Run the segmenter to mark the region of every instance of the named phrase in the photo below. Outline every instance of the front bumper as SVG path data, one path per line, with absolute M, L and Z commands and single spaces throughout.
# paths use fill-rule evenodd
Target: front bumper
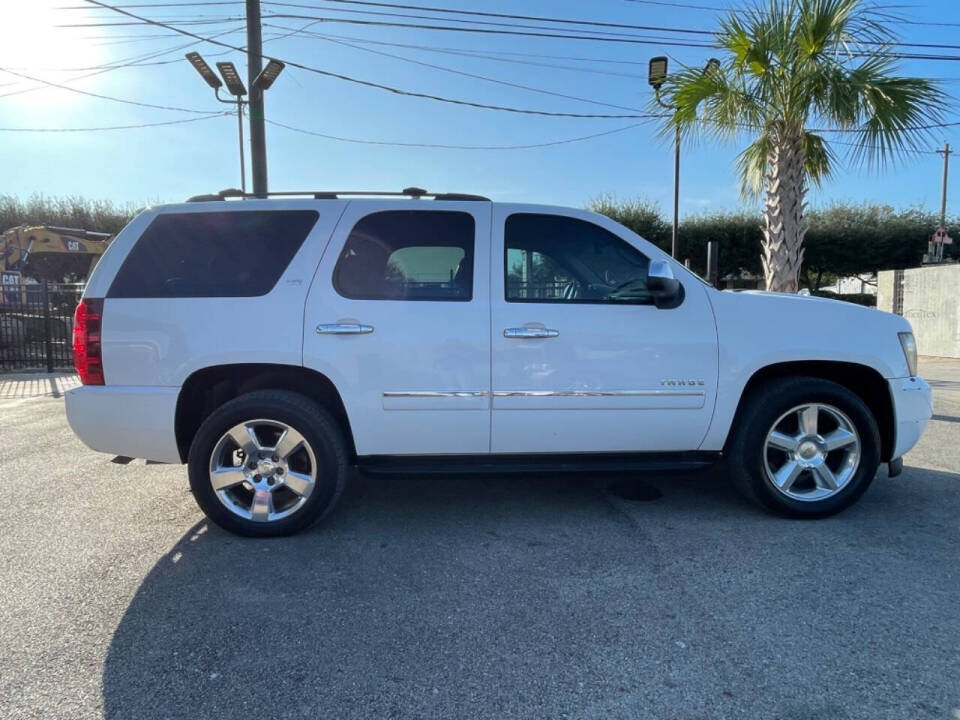
M 888 379 L 893 404 L 895 427 L 894 445 L 891 459 L 899 458 L 912 448 L 918 441 L 933 414 L 932 403 L 932 393 L 930 385 L 920 377 Z
M 112 386 L 82 386 L 68 391 L 65 398 L 67 418 L 72 430 L 88 447 L 99 452 L 170 463 L 181 463 L 174 430 L 175 416 L 179 388 L 162 387 Z

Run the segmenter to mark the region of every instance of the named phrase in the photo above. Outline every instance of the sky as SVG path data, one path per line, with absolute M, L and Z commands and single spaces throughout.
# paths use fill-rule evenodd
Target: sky
M 243 53 L 135 22 L 110 10 L 90 7 L 82 0 L 0 0 L 6 6 L 0 41 L 0 195 L 75 195 L 121 203 L 173 202 L 240 184 L 236 115 L 205 115 L 194 112 L 228 111 L 182 56 L 196 49 L 211 62 L 232 60 L 247 78 Z M 266 118 L 307 132 L 267 125 L 268 166 L 270 190 L 396 190 L 413 185 L 436 191 L 472 192 L 500 200 L 582 206 L 603 194 L 654 201 L 667 217 L 672 210 L 673 149 L 653 121 L 624 118 L 568 118 L 498 111 L 407 96 L 288 66 L 266 94 Z M 716 50 L 665 43 L 700 44 L 706 36 L 676 32 L 551 24 L 540 21 L 457 15 L 320 0 L 286 0 L 286 4 L 263 1 L 265 55 L 409 91 L 483 104 L 561 113 L 629 115 L 648 112 L 647 61 L 654 55 L 669 55 L 671 67 L 703 65 Z M 738 6 L 729 0 L 382 0 L 387 3 L 692 30 L 715 30 L 720 8 Z M 939 210 L 943 158 L 931 151 L 948 141 L 960 148 L 960 127 L 935 132 L 928 152 L 878 172 L 841 165 L 832 179 L 810 193 L 811 205 L 860 201 Z M 939 43 L 953 48 L 915 50 L 956 58 L 903 61 L 901 73 L 941 79 L 946 94 L 960 95 L 960 5 L 954 0 L 908 0 L 896 10 L 907 22 L 897 23 L 903 42 Z M 707 140 L 682 150 L 680 216 L 757 206 L 740 198 L 734 162 L 746 139 L 725 144 Z M 137 14 L 159 21 L 192 21 L 180 28 L 236 46 L 245 45 L 243 3 L 220 0 L 191 7 L 171 6 L 188 0 L 111 0 Z M 587 41 L 364 24 L 369 21 L 556 34 L 611 33 Z M 456 149 L 374 144 L 370 142 L 496 147 L 512 149 Z M 960 214 L 960 167 L 948 199 L 948 211 Z M 174 122 L 160 126 L 94 131 L 79 129 Z M 960 106 L 949 100 L 948 119 L 960 119 Z M 115 102 L 89 93 L 165 108 Z M 626 35 L 645 43 L 608 41 Z M 515 147 L 570 141 L 537 148 Z M 32 132 L 40 128 L 72 131 Z

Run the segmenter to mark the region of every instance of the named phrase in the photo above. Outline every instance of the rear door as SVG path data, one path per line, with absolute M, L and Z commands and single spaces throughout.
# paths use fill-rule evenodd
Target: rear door
M 304 364 L 327 375 L 341 392 L 359 455 L 391 455 L 472 454 L 489 452 L 490 408 L 489 268 L 490 202 L 415 201 L 353 201 L 348 205 L 320 265 L 307 299 L 304 330 Z
M 559 214 L 534 211 L 522 206 L 496 205 L 493 221 L 491 303 L 493 412 L 491 445 L 493 453 L 550 453 L 696 450 L 707 430 L 715 401 L 718 363 L 715 324 L 704 286 L 691 276 L 682 276 L 685 297 L 679 306 L 664 310 L 655 306 L 645 286 L 650 257 L 664 258 L 662 253 L 606 218 L 572 210 Z

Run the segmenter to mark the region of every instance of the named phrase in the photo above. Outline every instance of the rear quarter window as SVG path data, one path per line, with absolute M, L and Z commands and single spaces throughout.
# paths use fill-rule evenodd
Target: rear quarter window
M 161 214 L 148 226 L 124 260 L 107 294 L 111 298 L 248 297 L 265 295 L 273 288 L 317 221 L 319 213 L 311 210 L 277 210 Z
M 415 210 L 393 210 L 375 212 L 359 220 L 353 228 L 343 248 L 333 273 L 333 284 L 339 294 L 349 299 L 431 301 L 470 301 L 473 294 L 473 276 L 475 223 L 472 214 L 457 211 Z

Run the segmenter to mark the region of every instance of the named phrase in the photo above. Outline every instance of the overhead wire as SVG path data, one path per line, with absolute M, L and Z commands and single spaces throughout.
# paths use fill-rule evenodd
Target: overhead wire
M 601 106 L 630 111 L 637 111 L 638 108 L 615 104 L 553 91 L 521 84 L 496 78 L 458 70 L 397 55 L 330 38 L 326 40 L 332 43 L 381 56 L 399 60 L 420 66 L 501 85 L 547 95 Z
M 151 52 L 118 60 L 108 64 L 78 68 L 46 68 L 45 70 L 57 72 L 75 72 L 94 71 L 86 74 L 68 78 L 64 82 L 73 82 L 114 70 L 130 67 L 137 67 L 156 66 L 183 62 L 182 58 L 151 62 L 145 61 L 157 57 L 161 57 L 168 54 L 197 45 L 201 41 L 192 41 L 170 48 Z M 290 32 L 267 35 L 262 39 L 264 43 L 280 40 L 293 35 L 311 26 L 316 23 L 308 23 L 299 28 L 284 28 Z M 36 86 L 0 94 L 0 98 L 31 92 L 42 89 L 48 85 L 41 84 Z M 210 36 L 214 38 L 220 37 L 244 30 L 245 25 Z M 226 50 L 221 52 L 209 53 L 206 57 L 218 57 L 228 54 L 233 50 Z M 170 34 L 164 34 L 168 39 Z
M 115 61 L 104 65 L 78 69 L 77 71 L 86 73 L 81 75 L 65 79 L 64 82 L 69 83 L 106 73 L 118 69 L 140 65 L 137 61 L 158 57 L 190 47 L 197 44 L 197 42 L 191 42 L 168 49 L 153 51 Z M 45 81 L 38 80 L 36 86 L 0 94 L 1 98 L 37 91 L 51 85 Z M 240 27 L 213 35 L 214 39 L 244 29 Z
M 12 127 L 0 127 L 0 132 L 21 132 L 54 133 L 89 132 L 136 129 L 150 128 L 154 127 L 176 125 L 232 115 L 233 111 L 220 111 L 209 115 L 175 120 L 136 124 L 92 127 L 56 128 L 34 128 Z
M 66 85 L 45 80 L 0 67 L 0 71 L 17 77 L 82 95 L 129 105 L 157 109 L 205 115 L 218 114 L 222 111 L 201 110 L 148 103 L 101 94 L 70 87 Z
M 430 93 L 424 93 L 406 90 L 384 84 L 318 68 L 291 60 L 276 58 L 291 66 L 323 76 L 342 80 L 362 86 L 374 88 L 399 95 L 424 99 L 460 106 L 522 114 L 549 117 L 591 119 L 643 119 L 652 116 L 648 113 L 640 114 L 594 114 L 548 111 L 536 109 L 522 108 L 451 98 Z M 168 26 L 163 23 L 139 16 L 117 8 L 118 12 L 150 24 L 166 27 L 176 33 L 202 40 L 212 44 L 242 52 L 241 48 L 176 27 Z M 91 4 L 109 8 L 114 7 L 99 0 L 85 0 Z
M 267 119 L 268 124 L 299 133 L 336 141 L 357 144 L 400 147 L 445 149 L 454 150 L 474 150 L 497 151 L 531 149 L 542 148 L 573 143 L 624 132 L 641 126 L 645 123 L 635 123 L 625 126 L 609 130 L 576 137 L 538 143 L 507 145 L 464 145 L 433 143 L 384 141 L 345 137 L 313 131 L 293 126 L 273 120 Z
M 497 57 L 497 55 L 528 57 L 542 57 L 549 58 L 554 56 L 529 53 L 514 53 L 485 50 L 458 49 L 417 44 L 388 42 L 335 34 L 327 34 L 304 31 L 303 36 L 309 39 L 340 40 L 357 43 L 416 50 L 462 57 L 484 59 L 499 62 L 536 67 L 540 67 L 601 75 L 609 77 L 621 77 L 646 81 L 648 75 L 636 73 L 629 73 L 592 68 L 539 62 L 508 57 Z M 581 58 L 573 58 L 582 60 L 596 62 L 646 65 L 646 63 L 638 63 L 605 59 Z M 286 29 L 286 26 L 266 22 L 263 26 L 278 29 Z

